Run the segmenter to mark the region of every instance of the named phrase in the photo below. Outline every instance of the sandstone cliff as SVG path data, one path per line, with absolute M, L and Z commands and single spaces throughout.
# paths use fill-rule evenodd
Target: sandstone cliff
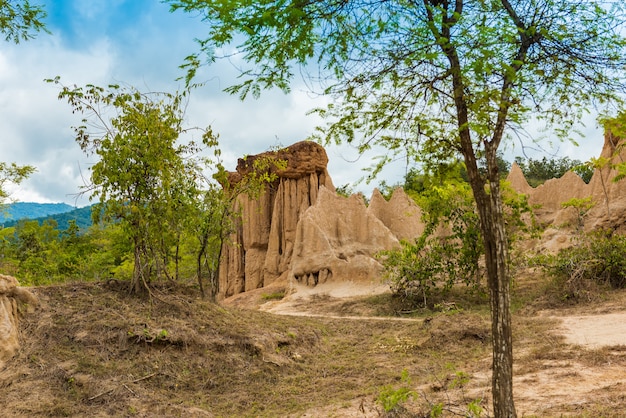
M 4 275 L 0 275 L 0 370 L 15 353 L 19 347 L 18 330 L 18 303 L 26 304 L 32 307 L 37 304 L 37 298 L 26 289 L 19 287 L 18 281 L 13 277 Z
M 368 208 L 359 194 L 346 198 L 337 195 L 326 169 L 328 158 L 323 148 L 315 143 L 305 141 L 290 146 L 283 150 L 251 156 L 240 160 L 236 172 L 230 174 L 230 182 L 239 182 L 254 169 L 254 162 L 266 158 L 275 158 L 286 162 L 286 167 L 272 169 L 278 178 L 255 199 L 243 193 L 236 198 L 234 211 L 241 214 L 235 230 L 223 248 L 220 266 L 220 299 L 279 283 L 294 282 L 312 286 L 329 281 L 364 282 L 378 280 L 381 267 L 374 255 L 380 251 L 397 247 L 400 239 L 415 239 L 424 230 L 419 207 L 400 189 L 396 190 L 388 203 L 376 189 Z
M 353 195 L 347 199 L 325 188 L 321 188 L 316 203 L 304 213 L 298 224 L 295 249 L 291 265 L 291 276 L 298 282 L 310 286 L 314 286 L 332 279 L 365 283 L 380 279 L 381 266 L 374 257 L 380 250 L 399 247 L 399 241 L 381 221 L 368 211 L 360 195 Z
M 285 162 L 284 167 L 269 167 L 278 179 L 267 185 L 258 198 L 252 198 L 243 193 L 237 197 L 234 210 L 241 215 L 234 232 L 230 237 L 230 242 L 224 244 L 220 266 L 220 298 L 265 286 L 280 278 L 285 279 L 293 251 L 297 224 L 303 212 L 316 201 L 318 190 L 322 186 L 334 191 L 334 187 L 326 169 L 328 158 L 323 147 L 313 142 L 304 141 L 275 152 L 269 152 L 240 159 L 236 171 L 230 175 L 230 183 L 238 181 L 255 169 L 254 162 L 264 158 Z
M 591 197 L 594 206 L 583 218 L 585 230 L 601 229 L 626 230 L 626 179 L 618 182 L 613 181 L 617 172 L 612 166 L 616 163 L 626 161 L 626 151 L 619 152 L 617 145 L 621 140 L 615 138 L 609 131 L 605 135 L 605 141 L 600 157 L 610 161 L 601 169 L 596 169 L 589 184 L 585 184 L 579 176 L 572 172 L 568 172 L 562 178 L 549 180 L 536 188 L 529 186 L 518 165 L 514 163 L 507 179 L 516 191 L 527 195 L 530 204 L 536 206 L 535 213 L 539 221 L 544 225 L 550 225 L 559 228 L 576 226 L 578 214 L 577 210 L 573 208 L 563 208 L 562 204 L 573 198 L 581 199 Z

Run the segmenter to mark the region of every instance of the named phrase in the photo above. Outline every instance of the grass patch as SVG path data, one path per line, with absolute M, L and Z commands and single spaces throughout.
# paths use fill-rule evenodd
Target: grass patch
M 267 294 L 263 294 L 261 297 L 262 300 L 267 301 L 278 300 L 282 300 L 285 296 L 285 291 L 283 290 L 281 291 L 274 292 Z
M 18 417 L 81 416 L 218 416 L 257 417 L 344 416 L 366 410 L 369 416 L 385 416 L 380 402 L 381 388 L 392 388 L 386 398 L 414 391 L 418 396 L 400 400 L 404 416 L 425 416 L 440 404 L 467 405 L 477 399 L 490 399 L 491 333 L 488 305 L 483 297 L 452 290 L 437 310 L 422 309 L 408 314 L 399 312 L 398 300 L 387 294 L 340 301 L 323 295 L 310 300 L 303 310 L 339 314 L 347 318 L 278 316 L 262 312 L 222 307 L 200 299 L 195 288 L 184 286 L 156 289 L 152 300 L 127 296 L 126 290 L 95 282 L 32 288 L 43 304 L 36 312 L 25 316 L 20 324 L 22 349 L 0 373 L 0 381 L 5 415 Z M 514 317 L 515 374 L 532 382 L 535 374 L 566 364 L 603 368 L 607 361 L 626 365 L 626 348 L 619 346 L 598 350 L 587 350 L 566 344 L 554 331 L 557 322 L 520 307 Z M 578 411 L 582 415 L 626 408 L 626 398 L 609 389 L 601 400 L 609 404 L 583 405 Z M 518 300 L 530 300 L 529 292 L 538 292 L 535 286 L 516 288 Z M 626 293 L 614 302 L 622 307 Z M 405 369 L 410 381 L 399 378 Z

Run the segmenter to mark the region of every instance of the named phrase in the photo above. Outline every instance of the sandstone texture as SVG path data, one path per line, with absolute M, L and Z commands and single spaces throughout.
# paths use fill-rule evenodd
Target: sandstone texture
M 347 198 L 337 195 L 327 169 L 328 158 L 323 147 L 313 142 L 303 141 L 281 150 L 247 157 L 239 160 L 236 172 L 230 173 L 229 180 L 231 184 L 241 181 L 255 169 L 255 162 L 274 158 L 287 163 L 284 167 L 270 169 L 277 177 L 259 196 L 253 198 L 243 193 L 235 199 L 234 212 L 241 214 L 234 231 L 223 246 L 220 267 L 220 299 L 228 298 L 241 293 L 279 284 L 301 284 L 313 287 L 331 281 L 345 281 L 364 283 L 379 280 L 381 267 L 375 256 L 381 251 L 399 246 L 399 240 L 416 238 L 424 230 L 419 207 L 400 189 L 396 190 L 388 203 L 378 191 L 374 191 L 370 205 L 366 205 L 361 194 Z
M 369 212 L 361 196 L 356 194 L 346 199 L 325 188 L 321 188 L 316 204 L 304 213 L 298 224 L 290 274 L 297 282 L 311 286 L 333 280 L 360 282 L 371 282 L 380 278 L 381 266 L 374 257 L 381 250 L 399 247 L 399 241 L 381 221 Z
M 317 198 L 318 191 L 322 186 L 334 192 L 334 187 L 326 169 L 328 161 L 324 148 L 314 142 L 304 141 L 292 145 L 282 150 L 247 157 L 239 160 L 236 172 L 230 174 L 230 183 L 238 182 L 255 169 L 254 162 L 263 159 L 274 159 L 286 163 L 284 167 L 270 166 L 269 170 L 277 176 L 277 180 L 267 185 L 258 197 L 253 198 L 243 193 L 236 198 L 234 212 L 241 214 L 235 229 L 228 242 L 224 244 L 220 266 L 220 298 L 228 297 L 242 292 L 266 286 L 279 279 L 285 280 L 294 247 L 297 224 L 304 211 L 314 204 Z
M 37 298 L 26 289 L 19 287 L 18 281 L 13 277 L 4 275 L 0 275 L 0 369 L 5 366 L 6 361 L 10 359 L 16 352 L 19 347 L 19 340 L 18 323 L 19 319 L 18 304 L 22 303 L 32 307 L 37 304 Z
M 623 141 L 615 138 L 607 131 L 600 158 L 606 158 L 610 162 L 600 169 L 596 169 L 589 184 L 585 184 L 583 180 L 573 172 L 569 172 L 559 179 L 551 179 L 536 188 L 530 187 L 517 164 L 513 164 L 507 179 L 515 191 L 528 195 L 528 202 L 537 208 L 534 211 L 539 222 L 544 225 L 559 229 L 578 227 L 581 220 L 584 230 L 609 229 L 626 233 L 626 180 L 615 182 L 616 170 L 612 168 L 614 164 L 626 161 L 626 151 L 619 151 L 618 144 Z M 593 207 L 580 219 L 578 210 L 572 207 L 563 208 L 562 204 L 572 199 L 583 199 L 591 196 Z

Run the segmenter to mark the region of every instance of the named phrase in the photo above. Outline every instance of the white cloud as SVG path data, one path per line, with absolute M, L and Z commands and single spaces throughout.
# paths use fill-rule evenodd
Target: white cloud
M 46 6 L 56 17 L 50 28 L 54 35 L 41 34 L 37 39 L 17 45 L 3 43 L 0 52 L 0 133 L 1 160 L 37 166 L 38 171 L 16 190 L 15 198 L 27 200 L 75 203 L 73 195 L 84 184 L 81 175 L 88 176 L 89 159 L 84 156 L 75 142 L 71 126 L 80 122 L 80 116 L 72 115 L 70 105 L 57 99 L 58 87 L 43 83 L 43 79 L 59 75 L 64 83 L 71 85 L 125 83 L 147 91 L 174 91 L 182 86 L 176 79 L 184 73 L 178 67 L 186 56 L 198 49 L 193 39 L 201 37 L 206 29 L 199 19 L 183 13 L 170 14 L 164 4 L 147 0 L 82 1 L 76 0 L 46 0 Z M 277 91 L 263 92 L 260 100 L 249 98 L 244 102 L 221 91 L 236 81 L 234 62 L 221 61 L 200 71 L 198 80 L 206 80 L 205 86 L 193 92 L 188 109 L 189 125 L 203 127 L 210 125 L 220 135 L 224 162 L 228 169 L 234 169 L 238 158 L 246 154 L 256 154 L 277 145 L 287 145 L 307 138 L 322 121 L 306 113 L 314 107 L 324 106 L 327 99 L 309 95 L 302 86 L 295 86 L 289 96 Z M 383 152 L 375 150 L 361 157 L 350 145 L 328 147 L 329 172 L 336 186 L 355 182 L 364 175 L 362 168 L 371 165 L 372 158 Z M 591 117 L 580 147 L 559 143 L 559 154 L 582 160 L 599 154 L 602 143 L 602 134 Z M 402 181 L 405 170 L 404 162 L 398 161 L 386 167 L 382 177 L 392 184 Z M 374 185 L 359 184 L 356 188 L 369 194 Z M 126 6 L 132 6 L 133 15 L 120 16 Z M 512 157 L 521 153 L 517 147 L 510 152 Z M 89 204 L 84 197 L 77 204 Z

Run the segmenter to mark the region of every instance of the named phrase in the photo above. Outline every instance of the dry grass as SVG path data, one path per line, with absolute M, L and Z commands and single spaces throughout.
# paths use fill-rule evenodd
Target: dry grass
M 470 401 L 482 398 L 481 406 L 489 409 L 490 343 L 489 313 L 483 297 L 454 295 L 454 305 L 441 305 L 438 311 L 412 311 L 410 321 L 276 316 L 262 312 L 221 307 L 199 299 L 197 293 L 183 285 L 158 291 L 152 300 L 134 298 L 98 282 L 34 288 L 43 303 L 40 309 L 22 319 L 22 349 L 4 370 L 0 370 L 1 408 L 5 416 L 22 417 L 84 416 L 193 417 L 274 417 L 285 416 L 388 417 L 375 401 L 383 386 L 401 387 L 400 374 L 406 369 L 417 397 L 407 402 L 399 416 L 410 417 L 427 416 L 432 405 L 445 404 L 444 417 L 463 412 Z M 610 411 L 626 410 L 623 382 L 598 385 L 581 401 L 562 398 L 556 403 L 524 395 L 524 389 L 548 381 L 556 385 L 580 378 L 580 367 L 607 371 L 608 364 L 626 367 L 626 350 L 622 345 L 591 351 L 567 344 L 554 331 L 555 319 L 539 316 L 532 309 L 519 309 L 515 317 L 516 393 L 520 393 L 519 413 L 528 416 L 613 416 Z M 400 308 L 386 295 L 345 301 L 321 296 L 311 300 L 303 309 L 349 316 L 397 315 Z

